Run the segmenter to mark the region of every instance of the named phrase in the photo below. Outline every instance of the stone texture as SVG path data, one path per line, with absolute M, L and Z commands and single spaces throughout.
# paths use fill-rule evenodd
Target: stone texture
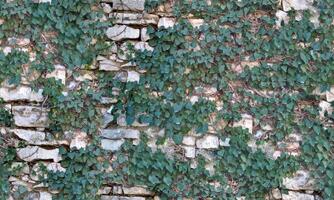
M 101 200 L 145 200 L 145 198 L 143 197 L 134 197 L 118 196 L 112 196 L 102 195 L 101 198 Z
M 55 162 L 57 162 L 61 160 L 61 158 L 59 154 L 59 149 L 54 149 L 50 150 L 35 146 L 28 146 L 24 148 L 19 148 L 17 151 L 17 156 L 21 159 L 25 161 L 30 162 L 38 160 L 52 160 Z
M 116 10 L 125 10 L 138 11 L 142 11 L 144 10 L 145 0 L 113 0 L 113 9 Z
M 290 191 L 289 190 L 288 194 L 282 194 L 282 200 L 314 200 L 314 196 L 312 195 L 296 192 Z
M 15 129 L 10 131 L 14 132 L 13 133 L 21 139 L 26 141 L 31 144 L 35 144 L 40 142 L 44 140 L 45 140 L 45 134 L 44 132 L 36 131 L 21 129 Z
M 306 10 L 310 8 L 311 6 L 312 8 L 313 0 L 282 0 L 283 10 L 285 11 L 289 11 L 293 9 L 296 10 Z
M 225 140 L 219 140 L 219 145 L 225 147 L 229 147 L 230 145 L 230 138 L 225 138 Z
M 334 87 L 330 87 L 332 88 L 328 91 L 326 91 L 326 96 L 327 102 L 333 102 L 334 100 Z
M 132 25 L 149 25 L 147 24 L 157 25 L 159 20 L 159 16 L 151 14 L 127 13 L 116 13 L 116 15 L 112 14 L 111 16 L 116 18 L 116 19 L 115 23 L 119 24 Z
M 184 145 L 194 146 L 196 141 L 196 138 L 192 136 L 184 136 L 182 142 Z
M 138 72 L 134 71 L 127 71 L 127 77 L 126 81 L 129 82 L 135 82 L 139 83 L 140 79 L 140 74 Z
M 281 27 L 281 23 L 284 22 L 284 24 L 288 24 L 289 22 L 289 18 L 288 13 L 281 10 L 278 10 L 275 15 L 277 17 L 276 24 L 276 25 L 278 28 Z
M 104 194 L 108 194 L 112 191 L 112 187 L 104 187 L 99 189 L 97 194 L 99 195 Z
M 219 146 L 219 140 L 217 136 L 210 135 L 206 135 L 202 138 L 197 140 L 196 143 L 197 148 L 209 149 L 218 148 Z
M 139 139 L 140 135 L 140 132 L 138 130 L 132 129 L 114 128 L 116 129 L 105 129 L 101 130 L 101 136 L 108 139 Z
M 140 36 L 141 34 L 141 41 L 144 41 L 145 42 L 149 40 L 150 38 L 147 32 L 147 28 L 145 27 L 146 28 L 142 28 L 141 31 Z
M 106 139 L 102 139 L 101 142 L 101 147 L 106 150 L 113 151 L 111 152 L 117 151 L 119 150 L 121 146 L 125 141 L 124 139 L 114 140 Z
M 147 189 L 143 187 L 138 187 L 139 186 L 135 187 L 123 187 L 123 193 L 126 195 L 132 195 L 145 196 L 149 196 L 153 195 L 153 193 Z
M 121 63 L 111 60 L 107 59 L 103 60 L 102 59 L 99 63 L 99 70 L 108 71 L 119 71 L 121 67 Z
M 5 102 L 14 101 L 23 101 L 38 102 L 42 102 L 43 100 L 43 96 L 42 94 L 43 90 L 41 89 L 36 92 L 31 89 L 31 88 L 27 86 L 22 85 L 14 88 L 10 88 L 2 87 L 0 89 L 0 98 L 4 99 Z
M 253 119 L 251 115 L 245 114 L 243 114 L 241 115 L 242 119 L 240 121 L 236 122 L 233 123 L 233 127 L 242 127 L 244 129 L 248 129 L 248 132 L 251 133 L 252 133 L 253 127 Z
M 48 116 L 48 110 L 44 109 L 43 110 L 39 107 L 31 106 L 13 106 L 12 109 L 12 113 L 13 111 L 15 125 L 19 126 L 20 127 L 39 127 L 43 128 L 48 126 L 48 119 L 47 114 Z
M 150 46 L 149 46 L 148 42 L 139 42 L 137 43 L 136 43 L 134 47 L 135 47 L 136 50 L 145 51 L 143 50 L 152 51 L 155 49 L 153 48 Z
M 308 171 L 302 170 L 298 170 L 292 177 L 288 177 L 283 179 L 283 184 L 284 188 L 291 190 L 315 190 L 314 181 L 315 180 L 311 179 L 310 174 Z
M 60 65 L 55 65 L 55 70 L 47 74 L 46 73 L 46 78 L 55 78 L 56 80 L 60 80 L 62 84 L 64 84 L 65 86 L 66 80 L 66 68 L 64 66 Z
M 106 33 L 108 38 L 115 41 L 118 41 L 126 39 L 135 39 L 139 38 L 140 34 L 140 30 L 139 29 L 135 29 L 124 25 L 115 25 L 115 26 L 108 28 Z
M 42 191 L 40 192 L 39 193 L 39 200 L 52 200 L 52 197 L 51 193 L 43 191 Z
M 190 24 L 194 27 L 198 27 L 197 28 L 203 25 L 204 23 L 204 19 L 189 19 Z
M 170 18 L 162 17 L 164 18 L 160 18 L 158 23 L 158 27 L 162 27 L 169 28 L 174 26 L 175 24 L 175 20 L 174 18 Z
M 184 153 L 185 157 L 190 158 L 195 158 L 196 154 L 196 150 L 195 147 L 184 146 L 182 147 L 185 151 L 185 155 Z
M 74 148 L 79 149 L 83 148 L 84 150 L 86 147 L 88 142 L 87 133 L 80 131 L 78 131 L 74 133 L 74 136 L 70 143 L 70 148 Z

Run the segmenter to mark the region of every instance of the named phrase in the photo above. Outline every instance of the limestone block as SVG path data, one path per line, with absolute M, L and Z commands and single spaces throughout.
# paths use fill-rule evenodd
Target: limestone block
M 287 177 L 283 179 L 283 185 L 286 189 L 293 190 L 315 190 L 314 180 L 311 177 L 309 172 L 304 170 L 299 170 L 291 177 Z
M 117 41 L 123 40 L 126 39 L 135 39 L 139 38 L 140 34 L 140 30 L 129 27 L 125 25 L 115 25 L 115 26 L 108 28 L 106 32 L 107 37 L 112 40 Z
M 314 200 L 314 196 L 313 195 L 301 193 L 297 192 L 289 191 L 288 194 L 282 194 L 282 200 Z
M 37 160 L 52 160 L 55 162 L 57 162 L 61 160 L 60 154 L 59 153 L 59 149 L 54 149 L 50 150 L 35 146 L 28 146 L 24 148 L 19 148 L 17 151 L 17 156 L 21 159 L 27 162 L 31 162 Z
M 138 130 L 134 129 L 114 128 L 116 129 L 105 129 L 101 130 L 101 133 L 102 137 L 109 139 L 139 139 L 140 135 L 140 132 Z
M 116 19 L 115 23 L 119 24 L 132 25 L 146 25 L 150 24 L 157 25 L 159 20 L 159 16 L 151 14 L 147 14 L 131 13 L 116 13 L 116 15 L 111 14 L 113 15 L 110 16 L 117 18 Z
M 144 10 L 145 0 L 113 0 L 113 9 L 115 10 L 119 10 L 142 11 Z
M 174 18 L 170 18 L 165 17 L 161 18 L 160 18 L 158 23 L 158 27 L 160 27 L 169 28 L 174 26 L 176 21 Z
M 64 84 L 65 86 L 66 80 L 66 68 L 64 66 L 60 65 L 55 65 L 55 70 L 47 74 L 46 73 L 46 78 L 55 78 L 56 80 L 60 80 L 62 84 Z
M 43 96 L 42 94 L 43 90 L 41 89 L 37 91 L 33 91 L 30 87 L 22 85 L 21 85 L 14 88 L 1 87 L 0 90 L 0 98 L 4 99 L 5 102 L 14 101 L 21 101 L 38 102 L 42 102 L 43 100 Z
M 124 139 L 114 140 L 106 139 L 102 139 L 101 142 L 101 147 L 106 150 L 113 151 L 111 152 L 118 151 L 122 145 L 125 141 Z
M 14 117 L 15 125 L 16 125 L 20 127 L 37 127 L 44 128 L 48 126 L 48 118 L 47 116 L 48 114 L 46 109 L 41 109 L 40 107 L 30 106 L 14 106 L 13 105 L 12 110 Z
M 219 140 L 217 136 L 211 135 L 206 135 L 202 138 L 197 140 L 196 143 L 197 148 L 210 149 L 218 148 L 219 146 Z

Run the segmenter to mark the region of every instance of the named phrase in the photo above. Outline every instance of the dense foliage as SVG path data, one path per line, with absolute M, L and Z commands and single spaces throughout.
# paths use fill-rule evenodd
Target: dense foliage
M 116 78 L 114 72 L 98 74 L 99 81 L 95 83 L 84 82 L 72 89 L 64 86 L 60 81 L 53 78 L 44 78 L 46 73 L 54 70 L 54 64 L 62 64 L 71 72 L 69 80 L 78 75 L 78 69 L 89 69 L 97 55 L 101 55 L 108 46 L 103 41 L 104 30 L 109 24 L 103 21 L 99 4 L 96 0 L 53 1 L 49 4 L 37 4 L 27 0 L 8 2 L 0 0 L 0 19 L 5 20 L 0 26 L 0 39 L 14 48 L 9 54 L 0 53 L 0 82 L 6 81 L 10 84 L 20 84 L 23 66 L 32 65 L 31 70 L 39 75 L 31 84 L 34 89 L 44 88 L 43 94 L 46 98 L 42 105 L 50 108 L 49 116 L 51 123 L 48 131 L 61 138 L 65 130 L 82 130 L 89 134 L 95 143 L 85 149 L 61 149 L 62 158 L 61 165 L 66 168 L 66 172 L 46 172 L 48 177 L 44 182 L 52 189 L 60 190 L 57 199 L 97 199 L 96 191 L 105 183 L 116 183 L 132 185 L 145 185 L 163 199 L 178 199 L 185 197 L 200 199 L 210 197 L 214 199 L 233 199 L 244 196 L 248 199 L 262 199 L 274 188 L 282 189 L 282 179 L 300 168 L 310 169 L 317 181 L 316 186 L 324 199 L 333 199 L 334 194 L 333 151 L 334 146 L 333 114 L 325 113 L 325 117 L 319 118 L 319 102 L 323 99 L 312 92 L 317 89 L 324 93 L 334 84 L 334 23 L 333 0 L 321 0 L 314 3 L 319 13 L 319 26 L 310 21 L 314 12 L 289 10 L 289 22 L 277 22 L 276 12 L 280 7 L 277 0 L 227 1 L 211 0 L 209 5 L 207 0 L 175 1 L 173 12 L 177 22 L 172 28 L 148 26 L 149 44 L 154 50 L 137 51 L 130 47 L 129 60 L 137 65 L 136 70 L 144 70 L 139 82 L 124 82 Z M 177 144 L 181 143 L 183 136 L 191 131 L 205 135 L 211 125 L 219 125 L 224 120 L 224 126 L 215 126 L 215 131 L 221 139 L 230 138 L 230 145 L 209 152 L 214 161 L 213 172 L 206 169 L 207 160 L 202 155 L 191 161 L 178 156 L 172 157 L 160 150 L 154 151 L 146 144 L 145 136 L 137 146 L 127 142 L 116 155 L 117 159 L 113 164 L 114 170 L 110 175 L 105 172 L 106 167 L 102 163 L 108 159 L 97 143 L 99 139 L 98 129 L 101 123 L 101 116 L 98 106 L 101 96 L 113 98 L 117 101 L 110 110 L 116 122 L 118 116 L 125 113 L 128 126 L 136 121 L 165 129 L 166 135 L 158 140 L 161 145 L 171 138 Z M 264 136 L 256 139 L 258 143 L 279 143 L 292 133 L 299 133 L 303 136 L 301 155 L 296 157 L 285 154 L 276 159 L 269 157 L 263 150 L 250 148 L 247 143 L 254 139 L 247 131 L 230 127 L 246 113 L 254 118 L 254 131 L 265 131 Z M 8 167 L 14 158 L 13 149 L 5 147 L 4 155 L 0 160 L 0 199 L 4 199 L 10 189 L 7 180 L 11 173 Z M 31 41 L 29 48 L 36 53 L 36 59 L 29 59 L 29 53 L 15 49 L 19 45 L 7 38 L 24 37 Z M 168 0 L 146 0 L 146 11 L 150 12 Z M 0 125 L 9 127 L 11 123 L 11 114 L 1 109 Z M 203 25 L 193 26 L 188 16 L 204 19 Z M 112 91 L 117 88 L 117 94 Z

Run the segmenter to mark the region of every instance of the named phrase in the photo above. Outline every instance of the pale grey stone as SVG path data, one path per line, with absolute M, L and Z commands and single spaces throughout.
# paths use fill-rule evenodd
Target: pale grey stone
M 101 142 L 101 147 L 106 150 L 112 151 L 115 152 L 113 151 L 117 151 L 121 148 L 122 144 L 126 141 L 124 139 L 114 140 L 106 139 L 102 139 Z
M 333 102 L 334 100 L 334 87 L 331 87 L 329 91 L 326 91 L 325 95 L 326 94 L 327 103 L 328 102 Z
M 197 28 L 203 25 L 204 23 L 204 19 L 189 19 L 189 21 L 192 26 Z
M 282 200 L 314 200 L 314 196 L 312 195 L 302 193 L 291 191 L 289 191 L 288 194 L 282 194 Z
M 140 187 L 136 186 L 134 187 L 123 187 L 123 193 L 126 195 L 132 195 L 147 196 L 153 195 L 153 193 L 147 189 L 143 187 Z
M 102 195 L 101 198 L 101 200 L 145 200 L 145 198 L 143 197 L 134 197 L 118 196 L 112 196 Z
M 225 147 L 229 147 L 230 145 L 230 138 L 225 138 L 225 140 L 224 141 L 220 139 L 219 141 L 219 145 Z
M 42 93 L 43 91 L 44 90 L 40 89 L 36 92 L 31 89 L 30 87 L 22 85 L 21 85 L 14 88 L 10 88 L 2 87 L 0 89 L 0 98 L 2 98 L 5 102 L 14 101 L 24 101 L 37 102 L 41 102 L 43 101 L 43 97 Z
M 52 194 L 48 192 L 42 191 L 40 191 L 39 194 L 39 200 L 52 200 Z
M 102 97 L 100 102 L 102 103 L 100 104 L 110 104 L 117 103 L 117 99 L 115 98 L 106 97 Z
M 72 139 L 71 140 L 70 144 L 70 148 L 74 148 L 79 149 L 83 148 L 84 150 L 86 147 L 88 142 L 87 139 L 87 133 L 80 131 L 76 131 L 74 134 Z
M 284 24 L 288 24 L 289 23 L 289 19 L 290 19 L 287 12 L 281 11 L 283 10 L 278 10 L 275 15 L 277 17 L 276 24 L 276 25 L 279 29 L 281 26 L 281 22 L 284 22 Z
M 138 72 L 134 71 L 127 71 L 127 77 L 126 81 L 129 82 L 135 82 L 139 83 L 140 79 L 140 74 Z
M 135 29 L 124 25 L 115 25 L 115 26 L 108 28 L 106 33 L 108 38 L 114 40 L 114 41 L 118 41 L 126 39 L 135 39 L 139 38 L 140 34 L 140 30 L 139 29 Z
M 101 60 L 99 63 L 99 70 L 108 71 L 119 71 L 121 67 L 121 63 L 111 60 L 105 59 L 107 60 Z
M 281 199 L 282 197 L 281 193 L 279 189 L 273 189 L 271 193 L 274 199 Z
M 97 193 L 99 195 L 106 194 L 110 194 L 112 190 L 112 187 L 104 187 L 100 189 L 99 189 Z
M 242 127 L 244 129 L 248 129 L 249 133 L 252 133 L 253 127 L 253 119 L 251 115 L 245 114 L 243 114 L 241 115 L 242 119 L 240 121 L 236 122 L 233 123 L 233 127 Z
M 110 13 L 112 12 L 112 8 L 110 4 L 105 3 L 101 3 L 101 5 L 103 9 L 104 12 L 109 14 Z
M 283 185 L 286 189 L 293 190 L 315 190 L 315 182 L 311 177 L 309 172 L 305 170 L 298 170 L 292 177 L 288 177 L 283 179 Z
M 298 10 L 306 10 L 312 7 L 313 1 L 314 0 L 282 0 L 283 10 L 286 11 L 290 11 L 291 9 Z
M 143 50 L 152 51 L 155 49 L 153 48 L 150 46 L 149 46 L 148 42 L 139 42 L 137 43 L 136 43 L 134 47 L 135 47 L 136 50 L 145 51 Z
M 116 10 L 123 10 L 138 11 L 142 11 L 144 10 L 145 0 L 113 0 L 113 9 Z
M 217 136 L 211 135 L 205 135 L 203 138 L 199 139 L 197 139 L 196 144 L 197 148 L 210 149 L 218 148 L 219 146 L 219 140 Z
M 196 154 L 196 150 L 195 147 L 191 146 L 184 146 L 182 147 L 185 151 L 185 157 L 190 158 L 195 158 Z
M 26 141 L 30 143 L 31 144 L 37 143 L 42 141 L 45 140 L 45 134 L 44 132 L 36 131 L 21 129 L 13 129 L 12 132 L 21 139 Z
M 139 139 L 140 135 L 140 132 L 138 130 L 134 129 L 129 129 L 118 128 L 114 129 L 105 129 L 101 130 L 101 133 L 102 137 L 110 139 Z
M 135 13 L 116 13 L 116 15 L 113 14 L 110 16 L 115 17 L 116 21 L 114 22 L 118 24 L 133 25 L 145 25 L 150 24 L 157 25 L 159 20 L 159 16 L 151 14 Z
M 20 127 L 37 127 L 44 128 L 48 126 L 48 110 L 46 109 L 41 109 L 40 107 L 30 106 L 13 106 L 12 109 L 12 113 L 13 111 L 15 125 L 19 126 Z
M 196 139 L 195 137 L 191 136 L 184 136 L 182 142 L 184 145 L 193 146 L 195 145 Z
M 59 153 L 59 149 L 54 149 L 50 150 L 35 146 L 28 146 L 24 148 L 20 148 L 17 150 L 17 154 L 19 158 L 27 162 L 31 162 L 37 160 L 54 160 L 54 162 L 57 162 L 61 160 L 61 157 Z
M 103 121 L 102 128 L 104 128 L 108 127 L 108 125 L 112 122 L 114 118 L 111 114 L 107 113 L 104 113 L 103 116 Z
M 55 67 L 54 71 L 50 72 L 51 73 L 46 74 L 46 78 L 55 78 L 56 80 L 60 80 L 63 85 L 65 85 L 66 81 L 66 68 L 64 66 L 60 65 L 55 65 Z
M 175 18 L 169 18 L 163 17 L 159 19 L 158 26 L 159 27 L 169 28 L 174 26 L 176 21 Z
M 147 28 L 145 27 L 146 28 L 142 28 L 141 31 L 141 41 L 144 41 L 145 42 L 149 40 L 150 38 L 148 33 L 147 32 Z

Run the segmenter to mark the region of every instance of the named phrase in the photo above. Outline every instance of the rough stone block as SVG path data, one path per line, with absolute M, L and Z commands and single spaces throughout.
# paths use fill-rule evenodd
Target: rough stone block
M 103 129 L 101 132 L 102 137 L 110 139 L 139 139 L 140 136 L 140 132 L 139 131 L 134 129 L 129 129 L 117 128 L 115 129 Z
M 28 147 L 18 149 L 17 152 L 17 156 L 21 159 L 27 162 L 31 162 L 37 160 L 52 160 L 55 162 L 57 162 L 61 160 L 60 154 L 59 153 L 59 149 L 54 149 L 50 150 L 35 146 L 26 146 Z
M 113 151 L 111 152 L 118 151 L 122 145 L 125 141 L 124 139 L 117 140 L 103 139 L 101 141 L 101 147 L 106 150 Z
M 27 86 L 22 85 L 14 88 L 8 88 L 4 87 L 0 88 L 0 98 L 4 99 L 5 102 L 14 101 L 23 101 L 38 102 L 42 102 L 43 100 L 43 96 L 42 94 L 43 90 L 41 89 L 36 92 L 31 89 L 31 88 Z
M 123 40 L 126 39 L 135 39 L 139 38 L 140 34 L 140 30 L 139 29 L 135 29 L 124 25 L 115 25 L 115 26 L 108 28 L 106 32 L 107 37 L 112 40 L 117 41 Z
M 144 10 L 145 0 L 113 0 L 113 9 L 116 10 L 123 10 L 138 11 L 142 11 Z
M 19 126 L 20 127 L 39 127 L 44 128 L 48 126 L 48 114 L 46 109 L 41 109 L 40 107 L 30 106 L 14 106 L 13 105 L 12 110 L 14 117 L 15 125 Z
M 197 148 L 210 149 L 218 148 L 219 146 L 219 140 L 217 136 L 210 135 L 206 135 L 202 138 L 197 140 L 196 143 Z
M 159 20 L 159 16 L 151 14 L 147 14 L 129 13 L 118 13 L 115 15 L 111 14 L 113 15 L 111 16 L 116 18 L 116 22 L 114 22 L 118 24 L 133 25 L 146 25 L 150 24 L 157 25 Z

